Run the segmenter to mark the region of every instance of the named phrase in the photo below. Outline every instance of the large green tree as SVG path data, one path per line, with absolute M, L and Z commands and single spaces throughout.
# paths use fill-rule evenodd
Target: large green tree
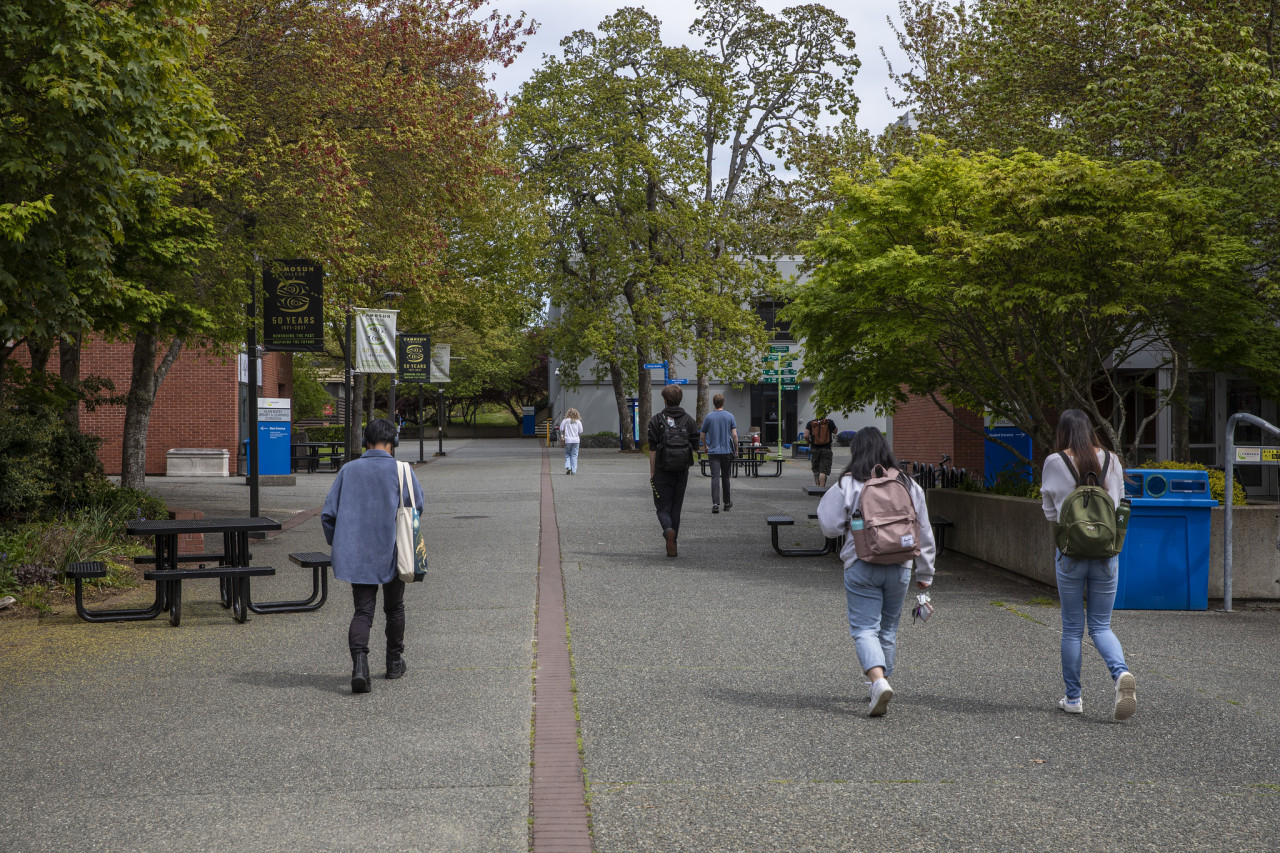
M 887 178 L 874 179 L 876 164 L 868 164 L 868 180 L 837 180 L 838 204 L 829 221 L 804 249 L 816 268 L 788 310 L 795 330 L 806 342 L 806 369 L 818 378 L 819 403 L 829 409 L 873 405 L 888 412 L 909 393 L 929 396 L 954 416 L 956 406 L 1006 417 L 1044 448 L 1052 445 L 1052 414 L 1070 406 L 1084 409 L 1109 431 L 1118 448 L 1125 433 L 1124 388 L 1115 368 L 1139 353 L 1177 357 L 1167 340 L 1175 332 L 1189 341 L 1197 357 L 1251 346 L 1260 308 L 1242 266 L 1250 252 L 1247 242 L 1221 225 L 1224 195 L 1218 190 L 1178 186 L 1157 163 L 1109 164 L 1066 153 L 1048 159 L 1033 153 L 967 155 L 936 149 L 900 163 Z
M 1280 224 L 1272 203 L 1280 189 L 1280 8 L 1271 0 L 1154 0 L 1141 4 L 1083 0 L 980 0 L 952 5 L 942 0 L 902 0 L 900 41 L 910 64 L 896 77 L 924 130 L 970 150 L 1027 148 L 1047 155 L 1066 150 L 1115 161 L 1146 160 L 1158 161 L 1175 180 L 1227 190 L 1234 198 L 1219 214 L 1234 227 L 1248 232 L 1253 255 L 1241 261 L 1255 280 L 1255 294 L 1269 310 L 1254 313 L 1262 341 L 1275 319 L 1275 293 L 1270 278 L 1280 254 Z M 1189 450 L 1185 410 L 1191 341 L 1175 333 L 1167 341 L 1175 350 L 1174 457 L 1185 460 Z M 1266 380 L 1275 352 L 1265 347 L 1235 351 L 1235 361 L 1200 363 L 1202 367 L 1236 370 Z
M 823 135 L 821 120 L 833 116 L 853 117 L 858 106 L 852 85 L 860 64 L 853 52 L 856 37 L 842 17 L 819 3 L 786 8 L 777 16 L 764 11 L 756 0 L 698 0 L 700 15 L 689 32 L 704 42 L 704 61 L 711 73 L 704 97 L 696 102 L 696 120 L 702 132 L 702 172 L 700 180 L 703 203 L 716 213 L 708 234 L 713 262 L 736 254 L 736 264 L 712 264 L 703 286 L 692 293 L 694 341 L 692 347 L 698 369 L 697 415 L 699 422 L 709 407 L 710 377 L 751 378 L 759 369 L 751 343 L 760 342 L 762 330 L 758 319 L 736 308 L 756 302 L 763 293 L 776 291 L 779 283 L 771 260 L 795 246 L 772 240 L 751 226 L 768 221 L 770 203 L 788 190 L 776 175 L 778 168 Z
M 100 311 L 119 310 L 131 296 L 129 283 L 111 275 L 113 254 L 136 210 L 137 184 L 147 180 L 151 158 L 164 158 L 187 167 L 209 162 L 211 137 L 223 124 L 208 91 L 193 72 L 190 63 L 202 44 L 202 0 L 138 0 L 126 4 L 101 0 L 44 0 L 0 5 L 0 251 L 0 368 L 16 344 L 27 340 L 46 353 L 63 334 L 74 334 L 96 322 Z
M 710 209 L 690 194 L 700 181 L 700 134 L 693 100 L 710 87 L 709 67 L 691 50 L 663 45 L 658 19 L 641 9 L 625 8 L 601 22 L 598 34 L 579 30 L 563 41 L 564 59 L 552 57 L 524 84 L 514 106 L 510 130 L 528 179 L 541 188 L 548 202 L 551 237 L 546 258 L 551 301 L 565 312 L 554 349 L 575 375 L 582 357 L 593 356 L 613 380 L 619 422 L 625 421 L 627 389 L 638 388 L 642 420 L 651 413 L 649 373 L 642 364 L 656 360 L 670 361 L 692 339 L 690 325 L 681 313 L 692 307 L 686 298 L 712 262 L 705 225 Z

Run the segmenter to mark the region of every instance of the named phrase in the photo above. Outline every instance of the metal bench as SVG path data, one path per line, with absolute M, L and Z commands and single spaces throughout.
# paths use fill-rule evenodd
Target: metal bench
M 255 604 L 249 598 L 246 589 L 246 602 L 249 610 L 261 614 L 296 612 L 311 612 L 319 609 L 326 603 L 328 590 L 328 570 L 331 565 L 331 556 L 322 552 L 302 552 L 289 555 L 289 560 L 300 567 L 313 569 L 313 586 L 311 595 L 306 599 L 287 601 L 263 602 Z
M 954 523 L 944 517 L 930 515 L 930 521 L 935 541 L 936 548 L 935 553 L 940 555 L 945 548 L 945 538 L 947 529 L 954 527 Z
M 179 626 L 181 619 L 181 593 L 183 580 L 218 578 L 221 587 L 229 592 L 231 609 L 235 620 L 243 624 L 248 618 L 250 594 L 249 589 L 249 578 L 253 576 L 268 576 L 276 574 L 274 567 L 230 567 L 222 566 L 174 570 L 154 570 L 143 573 L 145 579 L 155 581 L 157 585 L 157 598 L 161 603 L 161 609 L 169 610 L 171 626 Z
M 85 608 L 83 600 L 83 580 L 104 577 L 108 574 L 104 564 L 98 561 L 73 562 L 66 570 L 63 576 L 74 581 L 75 591 L 75 600 L 77 615 L 83 620 L 89 622 L 132 621 L 146 620 L 156 618 L 163 610 L 163 603 L 160 588 L 158 584 L 156 598 L 149 607 L 143 608 L 92 610 Z
M 178 554 L 175 558 L 176 563 L 192 563 L 221 565 L 225 559 L 225 555 L 221 553 L 191 553 L 189 554 Z M 135 565 L 154 565 L 157 558 L 153 553 L 132 558 Z M 246 556 L 251 558 L 251 554 Z
M 771 529 L 771 539 L 774 550 L 782 556 L 820 556 L 830 553 L 832 548 L 832 539 L 826 539 L 821 549 L 804 549 L 784 548 L 780 546 L 778 529 L 782 526 L 791 526 L 795 524 L 794 519 L 787 515 L 772 515 L 765 518 Z

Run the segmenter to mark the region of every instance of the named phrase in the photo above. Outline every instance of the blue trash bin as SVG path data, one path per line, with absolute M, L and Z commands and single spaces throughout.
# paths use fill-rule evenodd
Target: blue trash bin
M 1180 610 L 1207 610 L 1211 517 L 1211 509 L 1219 503 L 1210 495 L 1207 471 L 1193 470 L 1131 469 L 1126 471 L 1125 494 L 1133 507 L 1121 556 L 1115 609 Z

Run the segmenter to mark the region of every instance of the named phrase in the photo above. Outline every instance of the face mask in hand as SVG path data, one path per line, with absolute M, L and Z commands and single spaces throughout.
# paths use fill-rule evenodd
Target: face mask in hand
M 913 622 L 917 620 L 922 624 L 926 623 L 932 614 L 933 610 L 929 593 L 923 592 L 917 595 L 917 606 L 912 610 L 913 616 Z

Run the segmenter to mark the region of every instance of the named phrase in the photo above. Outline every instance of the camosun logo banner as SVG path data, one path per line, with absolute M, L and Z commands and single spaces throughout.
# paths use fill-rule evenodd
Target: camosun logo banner
M 281 351 L 323 351 L 323 268 L 319 263 L 304 259 L 270 261 L 263 265 L 263 286 L 265 299 L 264 324 L 264 345 L 266 349 Z

